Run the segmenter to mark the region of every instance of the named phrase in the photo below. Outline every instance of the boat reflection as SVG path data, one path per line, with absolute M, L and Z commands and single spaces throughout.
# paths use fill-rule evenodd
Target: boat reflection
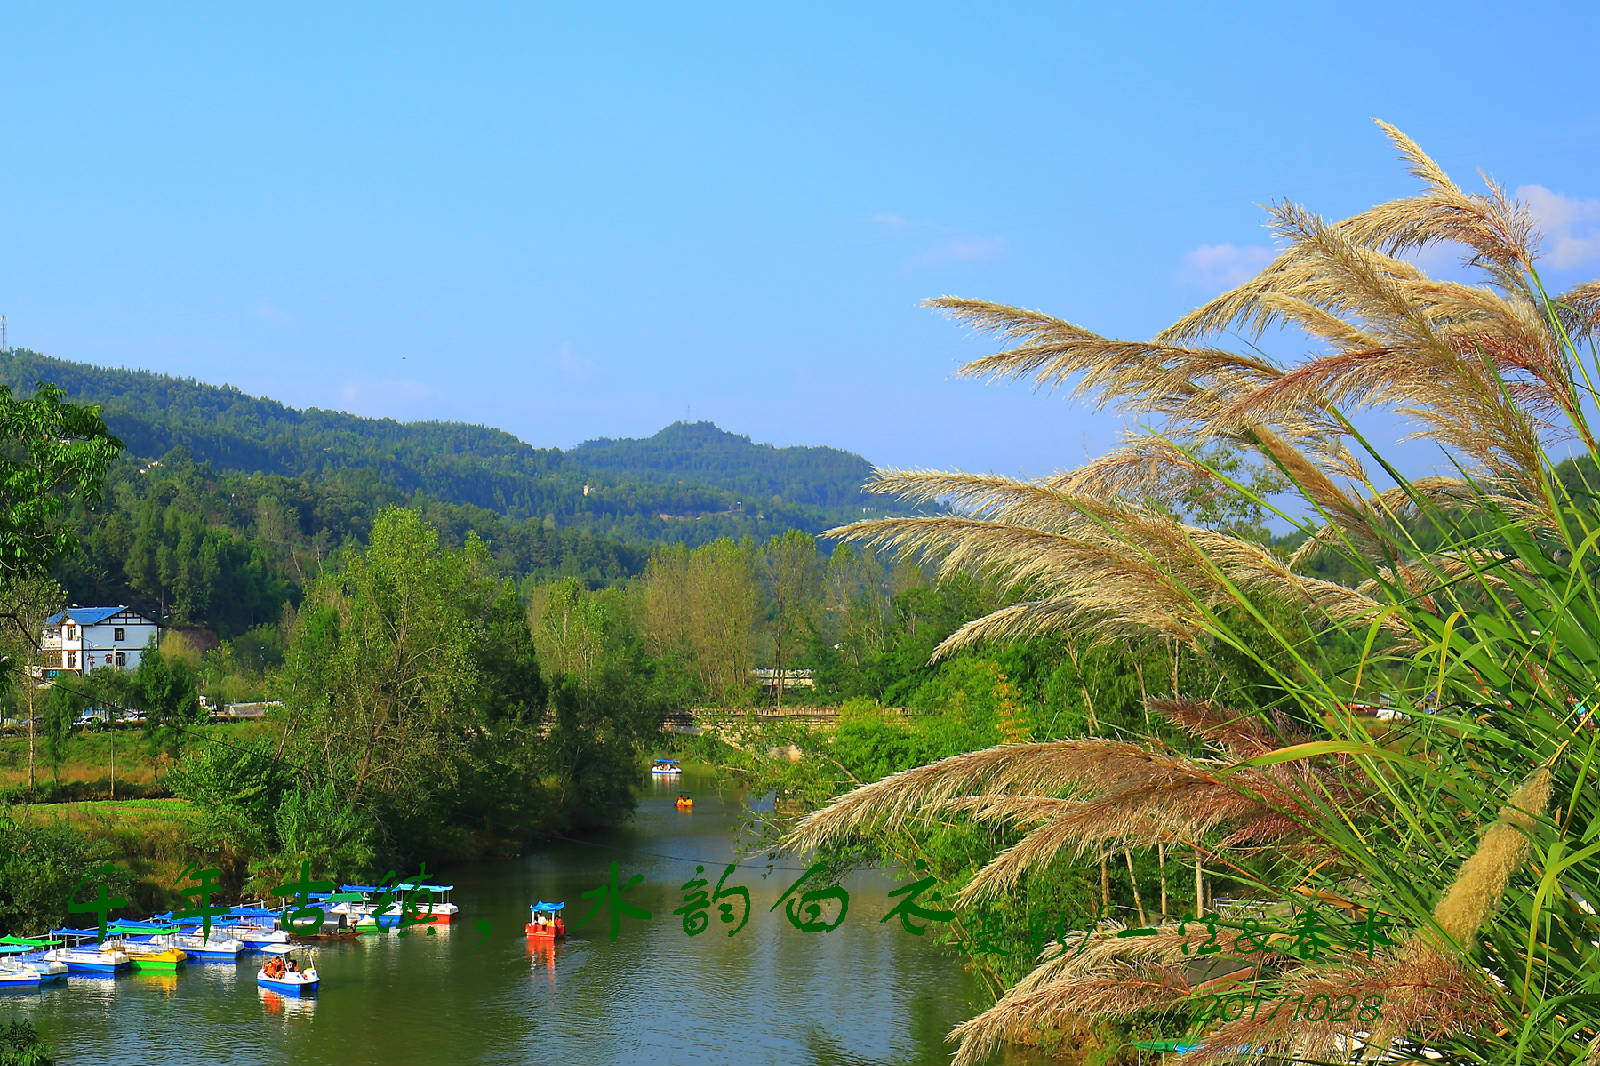
M 527 951 L 531 959 L 531 972 L 537 974 L 541 968 L 545 970 L 547 978 L 553 985 L 556 971 L 556 960 L 562 949 L 561 942 L 548 939 L 531 939 L 527 940 Z
M 297 996 L 287 997 L 276 992 L 258 986 L 257 991 L 266 1015 L 291 1016 L 309 1016 L 314 1014 L 318 998 L 312 996 L 301 997 Z
M 165 973 L 153 973 L 135 970 L 130 976 L 131 980 L 135 981 L 140 987 L 157 989 L 164 995 L 170 996 L 176 993 L 178 986 L 178 979 L 175 974 Z

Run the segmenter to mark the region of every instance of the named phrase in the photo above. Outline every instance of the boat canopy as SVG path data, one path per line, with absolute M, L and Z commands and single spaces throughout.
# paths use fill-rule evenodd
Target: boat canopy
M 174 918 L 171 911 L 153 916 L 146 921 L 151 924 L 158 923 L 163 923 L 185 928 L 202 926 L 204 922 L 203 917 L 199 915 Z M 212 916 L 211 922 L 213 926 L 238 924 L 236 915 L 230 914 Z
M 98 928 L 80 929 L 64 928 L 48 930 L 50 936 L 98 939 L 100 934 Z
M 310 950 L 301 945 L 285 944 L 279 944 L 275 943 L 266 945 L 261 948 L 262 953 L 273 955 L 286 955 L 292 952 L 300 952 Z
M 230 909 L 230 914 L 234 916 L 247 917 L 268 917 L 277 918 L 282 912 L 270 908 L 262 907 L 237 906 Z
M 554 903 L 541 901 L 530 907 L 533 912 L 546 911 L 551 912 L 563 910 L 565 905 L 563 901 Z
M 401 890 L 429 891 L 430 892 L 449 892 L 453 891 L 454 885 L 444 885 L 417 883 L 399 883 L 394 887 Z
M 331 894 L 326 897 L 326 901 L 330 903 L 351 902 L 360 902 L 366 898 L 365 894 L 359 892 L 351 891 L 349 892 L 339 892 Z
M 658 758 L 654 760 L 655 765 L 679 765 L 679 760 L 668 758 Z
M 108 922 L 108 928 L 123 933 L 146 933 L 157 934 L 174 932 L 175 927 L 171 922 L 138 922 L 121 919 L 116 919 Z
M 359 885 L 361 884 L 344 884 L 339 886 L 339 892 L 374 893 L 383 891 L 393 886 Z
M 17 945 L 5 944 L 0 946 L 0 955 L 9 954 L 21 954 L 28 953 L 37 950 L 35 946 Z

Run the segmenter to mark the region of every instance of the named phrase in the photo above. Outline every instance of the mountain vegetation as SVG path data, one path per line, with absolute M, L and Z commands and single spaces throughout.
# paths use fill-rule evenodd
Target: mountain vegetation
M 531 446 L 500 430 L 448 421 L 404 423 L 316 409 L 299 410 L 231 388 L 137 370 L 107 369 L 14 349 L 0 353 L 0 384 L 30 390 L 39 380 L 55 383 L 76 403 L 94 405 L 140 466 L 178 453 L 223 475 L 240 474 L 318 482 L 354 478 L 351 487 L 495 512 L 514 521 L 540 520 L 548 527 L 580 531 L 637 544 L 661 541 L 704 543 L 722 536 L 765 536 L 793 527 L 813 533 L 878 509 L 882 502 L 861 492 L 870 465 L 860 457 L 834 448 L 761 446 L 706 422 L 675 424 L 644 440 L 595 440 L 566 451 Z

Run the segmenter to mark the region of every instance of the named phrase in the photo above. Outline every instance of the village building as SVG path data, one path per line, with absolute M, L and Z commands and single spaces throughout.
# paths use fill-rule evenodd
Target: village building
M 156 623 L 124 605 L 108 607 L 71 607 L 46 619 L 41 641 L 42 662 L 36 673 L 46 679 L 65 674 L 83 675 L 106 668 L 132 670 L 138 667 L 142 653 L 155 645 L 160 630 Z

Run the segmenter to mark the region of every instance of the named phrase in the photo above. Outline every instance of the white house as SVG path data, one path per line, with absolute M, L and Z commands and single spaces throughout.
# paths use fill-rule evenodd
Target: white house
M 156 641 L 159 631 L 157 624 L 124 605 L 109 607 L 71 607 L 45 620 L 41 644 L 43 654 L 42 677 L 49 678 L 65 673 L 84 674 L 107 668 L 130 670 L 137 668 L 142 653 Z

